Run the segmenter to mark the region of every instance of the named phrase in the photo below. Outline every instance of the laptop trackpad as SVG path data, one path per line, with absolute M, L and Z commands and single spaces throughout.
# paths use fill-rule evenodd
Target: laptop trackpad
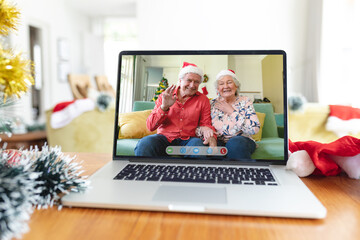
M 227 204 L 226 193 L 226 188 L 200 187 L 196 187 L 174 186 L 160 186 L 154 195 L 153 200 L 158 201 L 182 202 L 210 203 L 215 204 Z

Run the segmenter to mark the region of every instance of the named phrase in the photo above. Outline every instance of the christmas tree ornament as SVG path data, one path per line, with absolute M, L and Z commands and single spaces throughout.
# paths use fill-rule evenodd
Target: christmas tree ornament
M 209 78 L 206 73 L 205 75 L 204 73 L 203 79 L 204 77 L 203 83 L 204 83 L 208 82 Z
M 9 4 L 6 0 L 0 0 L 0 34 L 3 35 L 8 35 L 11 30 L 16 30 L 16 24 L 17 26 L 19 20 L 20 14 L 19 10 L 14 6 Z

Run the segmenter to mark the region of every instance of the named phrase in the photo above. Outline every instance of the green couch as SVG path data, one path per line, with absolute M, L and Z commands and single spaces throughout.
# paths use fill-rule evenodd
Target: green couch
M 272 104 L 266 103 L 255 103 L 254 107 L 257 112 L 261 112 L 266 114 L 262 131 L 262 136 L 261 141 L 257 141 L 258 147 L 252 155 L 252 159 L 283 159 L 284 149 L 284 141 L 283 137 L 279 137 L 279 132 L 276 122 Z M 134 139 L 117 139 L 117 155 L 134 155 L 134 149 L 139 139 L 138 138 Z M 148 102 L 136 101 L 133 107 L 133 111 L 140 111 L 152 109 L 154 108 L 155 104 L 154 102 Z

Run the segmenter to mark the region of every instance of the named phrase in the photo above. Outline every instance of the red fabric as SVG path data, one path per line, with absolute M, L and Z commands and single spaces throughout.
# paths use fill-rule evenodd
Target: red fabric
M 76 101 L 77 100 L 72 100 L 74 101 L 68 101 L 59 103 L 53 108 L 53 112 L 57 112 L 60 111 Z
M 334 105 L 330 105 L 330 112 L 329 116 L 333 116 L 343 120 L 347 120 L 359 118 L 360 120 L 360 109 L 358 108 L 354 108 L 350 106 Z
M 208 92 L 206 87 L 205 85 L 202 89 L 203 94 L 206 95 L 208 94 Z
M 182 68 L 189 66 L 192 66 L 197 67 L 197 65 L 191 63 L 185 62 L 184 61 Z
M 235 74 L 235 71 L 231 69 L 227 69 L 230 71 Z
M 304 150 L 308 153 L 314 164 L 316 168 L 313 174 L 318 175 L 333 176 L 338 174 L 341 172 L 341 168 L 331 159 L 330 155 L 348 157 L 354 156 L 360 154 L 360 139 L 353 137 L 349 136 L 345 136 L 335 141 L 326 144 L 313 141 L 297 142 L 293 142 L 289 139 L 289 148 L 290 152 L 295 152 L 300 150 Z
M 151 132 L 157 129 L 157 133 L 164 135 L 170 143 L 175 139 L 179 138 L 186 140 L 191 137 L 195 137 L 195 129 L 199 126 L 205 126 L 209 127 L 215 131 L 211 123 L 211 108 L 209 100 L 207 97 L 199 92 L 198 92 L 193 96 L 192 96 L 183 104 L 176 100 L 173 106 L 171 106 L 169 111 L 166 112 L 161 109 L 162 99 L 163 94 L 160 94 L 155 103 L 156 105 L 154 109 L 147 119 L 147 127 Z M 172 94 L 176 94 L 179 87 L 177 87 Z

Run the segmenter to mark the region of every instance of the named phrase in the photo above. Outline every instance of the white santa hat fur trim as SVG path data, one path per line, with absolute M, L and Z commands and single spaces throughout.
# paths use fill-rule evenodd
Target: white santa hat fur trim
M 220 80 L 223 77 L 228 75 L 232 77 L 233 77 L 233 79 L 237 81 L 238 80 L 236 76 L 234 71 L 230 69 L 226 70 L 223 70 L 219 72 L 216 76 L 216 81 Z
M 74 101 L 61 103 L 64 107 L 57 110 L 57 108 L 55 105 L 54 111 L 51 115 L 50 124 L 53 129 L 56 129 L 61 128 L 65 126 L 71 122 L 74 119 L 83 113 L 89 111 L 93 110 L 95 107 L 95 102 L 90 99 L 86 98 L 84 99 L 78 99 Z
M 354 108 L 350 106 L 334 105 L 329 105 L 330 111 L 329 116 L 326 123 L 325 128 L 328 131 L 334 132 L 338 137 L 342 137 L 351 134 L 357 135 L 356 134 L 360 133 L 360 109 L 358 108 Z
M 204 75 L 202 70 L 194 64 L 186 62 L 185 63 L 184 61 L 183 66 L 179 73 L 178 78 L 181 79 L 187 74 L 189 73 L 193 73 L 198 75 L 201 76 L 201 81 L 202 83 L 204 79 Z

